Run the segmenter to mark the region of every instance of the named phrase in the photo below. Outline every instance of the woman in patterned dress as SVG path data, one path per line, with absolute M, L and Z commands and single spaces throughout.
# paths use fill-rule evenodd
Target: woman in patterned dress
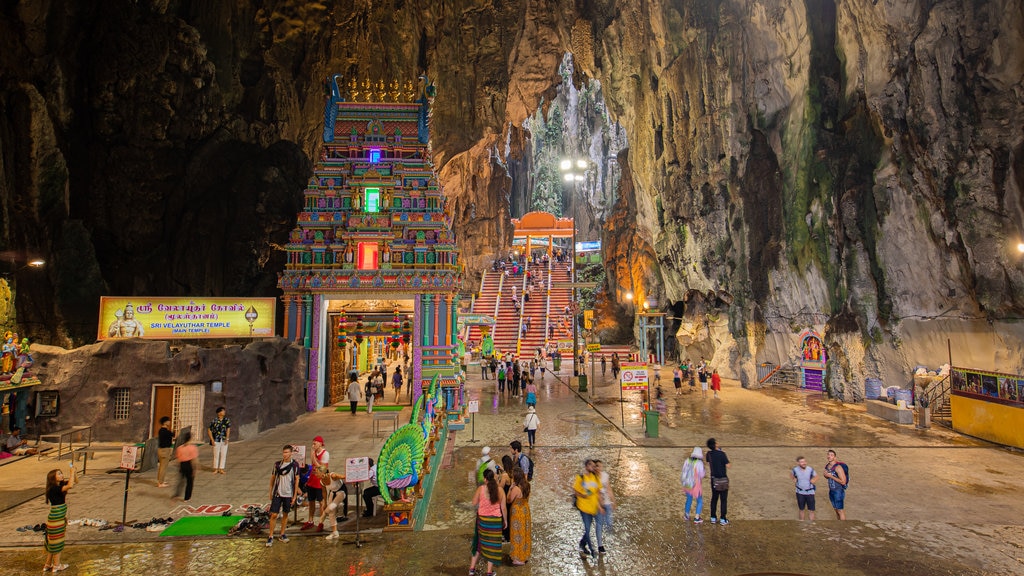
M 510 509 L 511 534 L 510 541 L 510 556 L 513 565 L 524 565 L 530 558 L 532 551 L 532 521 L 529 501 L 530 485 L 523 471 L 519 468 L 515 468 L 513 472 L 513 486 L 510 490 L 508 498 Z
M 487 569 L 486 576 L 494 576 L 494 566 L 501 566 L 502 552 L 502 529 L 507 523 L 507 514 L 505 494 L 499 487 L 494 472 L 487 468 L 483 474 L 485 483 L 477 489 L 472 502 L 473 506 L 476 510 L 476 530 L 474 535 L 472 548 L 473 554 L 469 571 L 469 576 L 478 576 L 476 567 L 482 556 L 486 562 Z
M 48 571 L 59 572 L 65 570 L 69 565 L 60 563 L 60 555 L 64 548 L 67 523 L 67 515 L 66 494 L 73 487 L 76 477 L 73 461 L 70 466 L 70 475 L 66 480 L 61 469 L 53 469 L 47 474 L 46 493 L 46 499 L 51 507 L 46 523 L 46 531 L 45 548 L 47 552 L 47 556 L 43 569 L 44 573 Z

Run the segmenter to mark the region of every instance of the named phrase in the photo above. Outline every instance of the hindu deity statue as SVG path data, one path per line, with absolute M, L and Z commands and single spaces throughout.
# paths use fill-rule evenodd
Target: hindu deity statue
M 16 341 L 16 335 L 9 331 L 4 334 L 4 341 L 2 347 L 2 357 L 0 357 L 0 372 L 5 373 L 9 373 L 14 371 L 18 348 Z
M 127 338 L 142 337 L 144 333 L 143 324 L 134 318 L 134 307 L 129 302 L 124 307 L 123 311 L 119 310 L 115 312 L 115 319 L 110 325 L 108 329 L 108 336 L 119 338 Z

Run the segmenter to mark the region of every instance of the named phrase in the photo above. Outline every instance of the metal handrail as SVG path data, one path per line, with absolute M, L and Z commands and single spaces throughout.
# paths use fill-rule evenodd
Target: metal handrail
M 544 339 L 544 347 L 546 351 L 549 339 L 548 338 L 551 320 L 550 308 L 551 292 L 551 264 L 554 258 L 549 258 L 547 265 L 546 280 L 547 284 L 546 289 L 546 305 L 545 322 L 543 335 Z
M 941 380 L 929 384 L 923 391 L 921 397 L 927 404 L 921 404 L 925 407 L 930 407 L 933 415 L 947 404 L 951 393 L 951 372 Z
M 776 385 L 775 381 L 780 379 L 795 368 L 795 363 L 791 360 L 783 364 L 777 366 L 767 375 L 762 379 L 758 381 L 757 387 L 760 388 L 769 385 Z

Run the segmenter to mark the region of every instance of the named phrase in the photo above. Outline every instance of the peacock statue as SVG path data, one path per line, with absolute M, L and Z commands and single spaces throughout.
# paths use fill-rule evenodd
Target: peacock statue
M 419 475 L 424 463 L 427 443 L 433 429 L 436 415 L 442 398 L 437 376 L 435 375 L 427 392 L 416 400 L 409 423 L 402 426 L 387 439 L 381 449 L 377 462 L 377 479 L 381 496 L 387 504 L 392 504 L 391 489 L 401 490 L 400 500 L 407 503 L 406 490 L 419 482 Z
M 387 504 L 392 504 L 391 489 L 401 490 L 401 501 L 408 501 L 405 495 L 406 489 L 417 484 L 419 480 L 419 474 L 424 458 L 426 443 L 420 426 L 414 422 L 402 426 L 389 437 L 382 447 L 377 462 L 377 481 L 381 496 Z

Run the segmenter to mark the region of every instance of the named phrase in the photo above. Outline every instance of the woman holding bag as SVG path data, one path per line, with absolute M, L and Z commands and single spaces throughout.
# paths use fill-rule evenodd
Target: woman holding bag
M 538 417 L 534 406 L 529 406 L 527 409 L 527 414 L 524 420 L 524 431 L 526 431 L 528 436 L 528 442 L 530 449 L 534 448 L 536 432 L 539 425 L 539 417 Z

